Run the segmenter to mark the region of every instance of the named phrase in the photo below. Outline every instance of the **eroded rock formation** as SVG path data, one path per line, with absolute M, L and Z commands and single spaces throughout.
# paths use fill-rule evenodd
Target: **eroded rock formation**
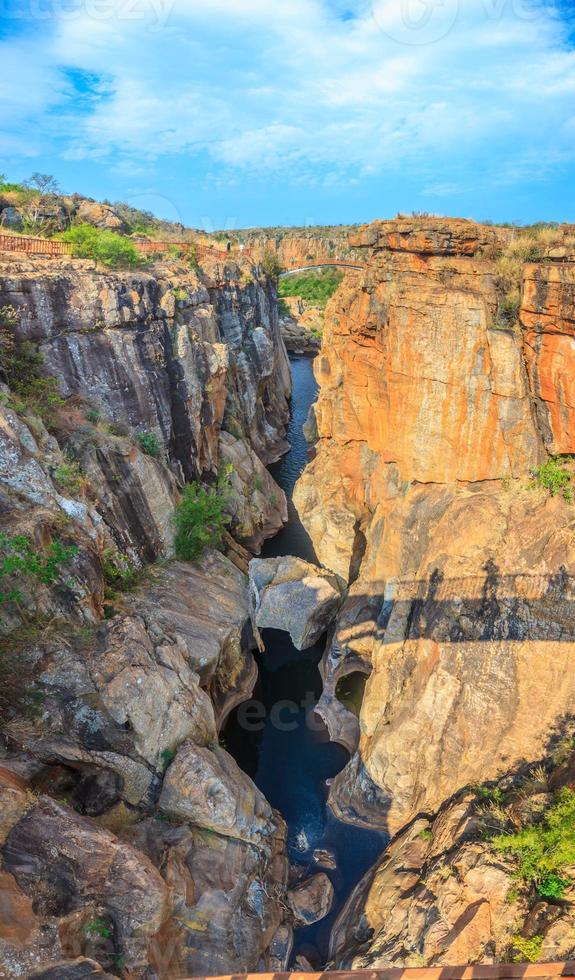
M 571 732 L 573 699 L 575 532 L 570 501 L 531 485 L 532 472 L 553 454 L 573 452 L 574 425 L 571 380 L 575 368 L 574 327 L 575 256 L 572 245 L 542 253 L 541 264 L 525 262 L 516 269 L 517 319 L 510 318 L 503 263 L 514 232 L 452 219 L 415 219 L 375 223 L 350 238 L 369 264 L 365 273 L 349 274 L 328 307 L 322 349 L 314 365 L 321 390 L 309 429 L 314 441 L 314 457 L 297 484 L 294 500 L 322 564 L 353 582 L 322 665 L 326 688 L 318 707 L 335 737 L 358 750 L 331 786 L 330 801 L 336 813 L 348 820 L 397 832 L 420 814 L 432 814 L 467 784 L 495 779 L 530 762 L 547 758 L 556 739 Z M 458 943 L 456 923 L 447 917 L 440 944 L 431 941 L 432 907 L 423 916 L 415 951 L 435 962 L 461 962 L 473 954 Z M 392 864 L 385 866 L 382 890 L 362 893 L 342 924 L 350 937 L 368 901 L 384 922 L 406 885 L 397 882 Z M 335 699 L 337 680 L 357 669 L 370 674 L 358 723 Z M 385 938 L 379 962 L 408 962 L 404 948 Z M 405 838 L 407 866 L 420 844 L 411 831 Z M 490 931 L 475 921 L 484 956 Z
M 258 630 L 266 628 L 285 630 L 290 634 L 294 646 L 299 650 L 307 649 L 315 644 L 333 621 L 342 600 L 343 592 L 340 580 L 330 572 L 295 557 L 287 556 L 267 559 L 252 559 L 249 568 L 249 583 L 254 625 Z
M 13 555 L 12 567 L 3 566 L 0 680 L 2 710 L 0 854 L 0 959 L 4 976 L 106 976 L 125 967 L 133 977 L 217 974 L 283 964 L 279 941 L 269 950 L 284 918 L 287 865 L 284 823 L 218 742 L 218 732 L 230 709 L 250 694 L 257 676 L 249 615 L 245 544 L 255 551 L 285 520 L 286 500 L 264 466 L 283 452 L 290 388 L 289 368 L 278 326 L 273 285 L 230 268 L 220 284 L 177 263 L 165 263 L 145 272 L 108 274 L 83 261 L 6 260 L 0 266 L 3 353 L 7 358 L 29 340 L 42 354 L 41 372 L 57 379 L 60 394 L 41 421 L 32 398 L 20 399 L 3 383 L 0 411 L 0 490 L 3 557 Z M 185 479 L 213 480 L 227 472 L 232 536 L 225 538 L 229 558 L 211 549 L 194 563 L 171 561 L 174 511 Z
M 464 792 L 432 819 L 419 818 L 397 835 L 379 864 L 361 881 L 334 925 L 331 941 L 333 965 L 346 968 L 377 968 L 391 963 L 409 966 L 503 961 L 523 957 L 530 941 L 542 960 L 548 962 L 571 958 L 573 949 L 573 912 L 571 903 L 559 904 L 533 899 L 528 886 L 517 877 L 517 866 L 512 857 L 497 851 L 489 838 L 507 821 L 516 826 L 540 824 L 558 789 L 573 786 L 573 757 L 545 772 L 540 767 L 523 781 L 504 780 L 499 787 Z

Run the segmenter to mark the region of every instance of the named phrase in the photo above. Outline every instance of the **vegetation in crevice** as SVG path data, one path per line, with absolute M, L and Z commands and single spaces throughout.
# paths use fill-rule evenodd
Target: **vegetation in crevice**
M 185 486 L 174 516 L 175 535 L 174 544 L 177 557 L 186 560 L 198 560 L 207 547 L 219 547 L 222 542 L 224 529 L 230 523 L 230 518 L 226 511 L 229 495 L 229 486 L 228 475 L 226 472 L 218 481 L 214 487 L 206 488 L 195 482 Z
M 114 599 L 118 593 L 130 592 L 137 585 L 139 578 L 139 571 L 125 554 L 113 548 L 106 548 L 102 554 L 101 559 L 102 569 L 105 585 L 105 599 Z
M 61 579 L 62 567 L 78 553 L 78 546 L 71 544 L 66 544 L 56 537 L 46 547 L 38 547 L 25 535 L 11 535 L 0 533 L 0 583 L 8 583 L 0 592 L 0 603 L 11 602 L 19 603 L 25 600 L 22 590 L 27 582 L 34 581 L 46 585 L 53 585 Z
M 137 441 L 143 453 L 151 456 L 155 458 L 159 458 L 161 451 L 161 445 L 156 435 L 151 432 L 145 432 L 137 434 Z
M 59 464 L 55 467 L 53 474 L 53 480 L 57 487 L 62 493 L 70 495 L 74 497 L 79 497 L 85 494 L 88 484 L 88 480 L 82 472 L 78 463 L 72 459 L 67 459 L 66 461 Z
M 65 577 L 65 567 L 79 551 L 78 547 L 54 537 L 48 545 L 36 546 L 27 535 L 12 535 L 0 533 L 0 625 L 6 634 L 0 637 L 0 714 L 8 717 L 15 711 L 25 714 L 33 714 L 40 702 L 40 693 L 34 685 L 34 657 L 30 655 L 32 646 L 45 637 L 47 628 L 50 624 L 45 617 L 40 617 L 27 610 L 25 606 L 31 588 L 40 585 L 51 586 L 70 583 Z M 2 606 L 7 614 L 11 611 L 17 611 L 21 626 L 6 630 L 7 624 L 2 615 Z
M 49 428 L 53 425 L 55 410 L 63 405 L 64 401 L 59 394 L 56 377 L 42 375 L 40 370 L 44 360 L 41 354 L 32 342 L 17 339 L 15 333 L 19 320 L 20 313 L 12 306 L 2 306 L 0 310 L 0 365 L 11 391 L 9 402 L 15 411 L 32 413 L 39 416 Z
M 536 962 L 539 958 L 542 950 L 543 942 L 543 936 L 538 935 L 528 938 L 523 937 L 519 935 L 515 935 L 512 942 L 513 950 L 513 962 Z
M 575 864 L 575 791 L 564 787 L 558 793 L 553 803 L 545 812 L 541 821 L 533 823 L 514 832 L 495 836 L 491 842 L 495 851 L 512 856 L 517 863 L 517 876 L 525 884 L 533 887 L 540 896 L 549 900 L 561 900 L 572 882 L 564 873 Z
M 551 457 L 543 464 L 532 471 L 532 478 L 531 487 L 541 487 L 547 490 L 551 496 L 561 495 L 570 504 L 574 498 L 573 483 L 573 471 L 572 467 L 573 457 L 565 455 L 558 455 Z

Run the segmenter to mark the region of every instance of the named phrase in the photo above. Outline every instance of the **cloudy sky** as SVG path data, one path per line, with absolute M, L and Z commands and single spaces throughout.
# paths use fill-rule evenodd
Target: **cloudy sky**
M 415 210 L 499 220 L 575 220 L 575 0 L 0 0 L 0 171 L 17 180 L 38 169 L 55 175 L 65 190 L 130 202 L 194 226 L 230 228 L 255 224 L 348 223 Z

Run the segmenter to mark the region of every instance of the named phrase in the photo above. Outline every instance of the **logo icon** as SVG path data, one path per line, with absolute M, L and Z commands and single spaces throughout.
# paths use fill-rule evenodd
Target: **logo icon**
M 458 0 L 373 0 L 372 8 L 374 20 L 381 32 L 397 43 L 410 46 L 431 44 L 437 42 L 447 35 L 455 23 L 458 13 Z

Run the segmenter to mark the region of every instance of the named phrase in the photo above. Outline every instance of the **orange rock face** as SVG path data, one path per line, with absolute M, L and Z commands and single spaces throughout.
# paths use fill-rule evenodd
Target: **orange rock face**
M 325 261 L 329 262 L 337 259 L 346 258 L 351 261 L 358 258 L 359 252 L 352 245 L 348 230 L 334 228 L 324 235 L 317 234 L 317 230 L 310 229 L 309 233 L 295 230 L 293 234 L 266 234 L 259 232 L 245 238 L 246 245 L 252 250 L 252 255 L 257 256 L 269 251 L 275 253 L 283 269 L 297 269 Z
M 369 247 L 427 255 L 472 256 L 488 247 L 497 246 L 509 240 L 511 231 L 484 225 L 480 225 L 464 219 L 434 218 L 401 218 L 390 221 L 377 221 L 361 229 L 357 233 L 350 235 L 349 242 L 354 247 Z
M 315 369 L 321 388 L 315 411 L 317 437 L 314 457 L 296 486 L 295 503 L 323 564 L 355 582 L 322 665 L 327 690 L 359 664 L 370 675 L 361 709 L 359 747 L 348 766 L 332 781 L 331 804 L 344 818 L 397 831 L 420 812 L 433 812 L 466 784 L 497 778 L 524 760 L 542 758 L 554 731 L 564 723 L 575 691 L 570 679 L 575 646 L 575 537 L 571 504 L 529 487 L 534 469 L 554 452 L 575 452 L 574 263 L 525 266 L 519 327 L 501 316 L 502 285 L 497 250 L 506 247 L 509 232 L 461 221 L 414 219 L 376 223 L 351 238 L 367 258 L 367 272 L 348 275 L 328 308 L 322 346 Z
M 571 351 L 569 280 L 574 267 L 539 267 L 538 275 L 551 277 L 545 291 L 535 279 L 532 290 L 527 277 L 523 315 L 525 341 L 519 331 L 498 328 L 497 312 L 499 296 L 496 248 L 505 246 L 508 232 L 457 220 L 377 222 L 350 238 L 369 262 L 366 273 L 349 273 L 328 308 L 322 349 L 314 367 L 321 389 L 315 412 L 319 439 L 317 454 L 296 488 L 296 503 L 317 544 L 319 559 L 342 575 L 348 575 L 354 537 L 342 542 L 341 525 L 365 524 L 376 505 L 405 484 L 418 483 L 457 484 L 525 477 L 546 458 L 546 449 L 567 452 L 575 435 L 570 416 L 575 402 L 575 385 L 567 353 Z M 546 324 L 552 310 L 562 333 Z
M 571 263 L 554 265 L 529 266 L 525 273 L 521 318 L 524 331 L 526 358 L 532 392 L 536 400 L 538 420 L 546 446 L 553 453 L 575 453 L 575 265 Z

